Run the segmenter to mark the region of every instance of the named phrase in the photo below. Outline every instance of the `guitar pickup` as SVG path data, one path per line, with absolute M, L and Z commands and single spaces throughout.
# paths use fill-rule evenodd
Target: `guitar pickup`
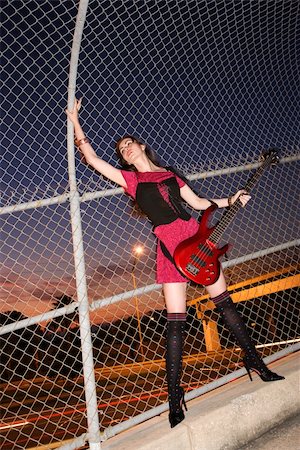
M 193 275 L 197 275 L 199 271 L 199 269 L 197 267 L 190 263 L 188 263 L 186 267 L 186 270 Z
M 204 261 L 199 257 L 197 255 L 193 254 L 192 256 L 191 254 L 191 260 L 196 263 L 201 267 L 205 267 L 206 264 L 205 261 Z

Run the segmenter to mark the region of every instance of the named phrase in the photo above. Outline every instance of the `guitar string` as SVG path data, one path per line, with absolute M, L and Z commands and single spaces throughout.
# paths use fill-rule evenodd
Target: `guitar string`
M 217 229 L 217 231 L 212 233 L 211 237 L 213 236 L 213 240 L 218 241 L 229 224 L 232 220 L 236 213 L 242 206 L 240 202 L 237 202 L 228 212 L 224 218 L 225 227 L 224 225 L 223 228 L 219 233 Z M 272 160 L 273 156 L 268 157 L 256 172 L 250 179 L 247 183 L 244 189 L 248 192 L 252 190 L 255 185 L 257 181 L 261 176 L 266 168 L 272 163 Z M 216 235 L 216 237 L 215 237 L 212 235 Z
M 228 212 L 224 218 L 224 223 L 223 228 L 221 231 L 213 232 L 211 236 L 213 241 L 217 241 L 213 243 L 215 243 L 219 240 L 225 230 L 237 212 L 242 206 L 241 203 L 237 202 Z M 244 189 L 248 192 L 250 192 L 251 191 L 258 178 L 261 176 L 263 171 L 265 167 L 259 172 L 259 170 L 251 180 L 251 186 L 249 182 Z M 215 233 L 216 237 L 213 236 Z

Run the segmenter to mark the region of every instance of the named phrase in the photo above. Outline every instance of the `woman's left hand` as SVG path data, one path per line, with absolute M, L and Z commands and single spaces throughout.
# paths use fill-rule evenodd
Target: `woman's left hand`
M 239 190 L 236 194 L 232 196 L 231 201 L 232 204 L 234 204 L 238 199 L 241 203 L 243 208 L 246 205 L 251 198 L 251 196 L 246 192 L 248 191 L 243 190 Z

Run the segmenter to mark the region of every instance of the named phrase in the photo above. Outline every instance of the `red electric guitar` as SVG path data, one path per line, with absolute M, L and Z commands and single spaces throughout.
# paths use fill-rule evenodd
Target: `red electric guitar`
M 216 282 L 219 277 L 220 271 L 220 264 L 219 259 L 228 249 L 228 243 L 219 249 L 217 245 L 226 229 L 242 206 L 241 201 L 236 201 L 215 226 L 211 228 L 208 227 L 208 222 L 212 212 L 218 207 L 215 205 L 210 206 L 204 213 L 199 224 L 199 229 L 196 234 L 180 243 L 175 250 L 173 258 L 177 267 L 187 278 L 196 283 L 206 286 L 210 285 Z M 268 152 L 262 155 L 263 162 L 254 175 L 248 181 L 244 189 L 248 192 L 254 187 L 266 168 L 272 164 L 276 164 L 279 160 L 276 149 L 270 149 Z

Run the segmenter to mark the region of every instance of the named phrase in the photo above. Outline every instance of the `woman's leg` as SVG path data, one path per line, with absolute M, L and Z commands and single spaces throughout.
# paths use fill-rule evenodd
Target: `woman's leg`
M 167 325 L 166 348 L 166 367 L 168 390 L 168 396 L 170 413 L 169 418 L 171 427 L 175 426 L 182 421 L 184 417 L 181 406 L 183 397 L 182 390 L 180 386 L 182 367 L 182 358 L 185 334 L 186 312 L 186 283 L 164 283 L 163 288 L 167 311 Z
M 226 326 L 232 333 L 239 346 L 244 350 L 245 354 L 244 361 L 250 377 L 249 368 L 256 370 L 264 381 L 274 381 L 284 378 L 270 371 L 267 368 L 257 352 L 254 344 L 250 337 L 245 324 L 230 296 L 228 291 L 226 289 L 226 283 L 222 270 L 220 276 L 217 282 L 210 286 L 207 286 L 207 290 L 216 306 L 216 309 L 220 314 Z
M 220 276 L 216 283 L 210 286 L 207 286 L 207 290 L 211 298 L 216 305 L 216 309 L 219 313 L 226 327 L 230 330 L 239 346 L 244 350 L 246 354 L 256 354 L 255 347 L 249 335 L 244 322 L 230 296 L 226 288 L 226 284 L 223 272 L 221 272 Z
M 186 287 L 187 283 L 183 282 L 183 283 L 177 282 L 179 283 L 163 283 L 163 291 L 165 299 L 167 313 L 186 313 Z

